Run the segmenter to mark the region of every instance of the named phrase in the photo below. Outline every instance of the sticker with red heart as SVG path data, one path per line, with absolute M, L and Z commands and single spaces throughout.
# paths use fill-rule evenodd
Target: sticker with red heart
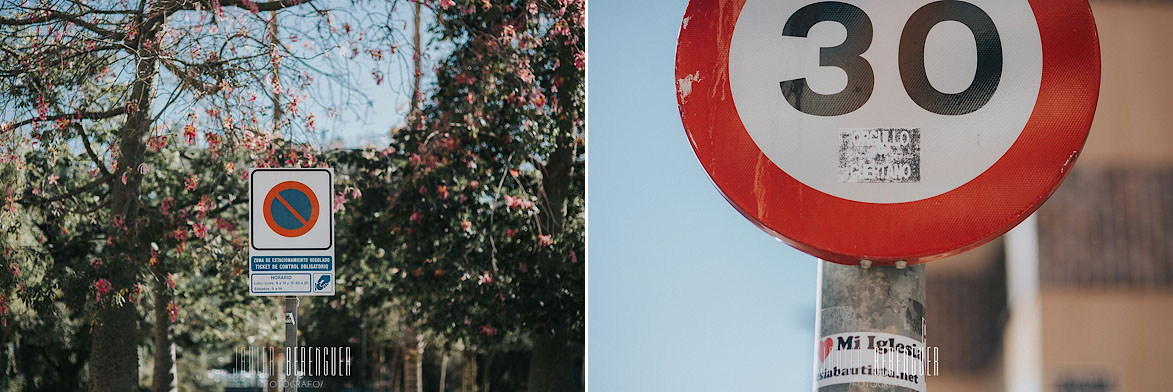
M 832 345 L 833 343 L 831 338 L 826 338 L 822 343 L 819 348 L 820 348 L 821 354 L 820 362 L 823 362 L 829 355 L 832 350 Z

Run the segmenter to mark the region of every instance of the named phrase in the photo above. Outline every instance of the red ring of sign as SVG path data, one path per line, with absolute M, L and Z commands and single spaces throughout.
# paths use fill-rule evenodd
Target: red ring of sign
M 267 194 L 264 200 L 263 207 L 265 221 L 274 232 L 285 237 L 297 237 L 303 235 L 313 228 L 318 218 L 320 209 L 316 195 L 308 186 L 296 181 L 285 181 L 274 186 Z M 280 192 L 289 189 L 294 189 L 302 192 L 308 197 L 311 207 L 311 217 L 305 218 L 304 223 L 299 229 L 286 229 L 277 224 L 272 215 L 272 203 L 276 200 Z M 297 214 L 292 207 L 287 205 L 291 213 Z
M 1100 83 L 1100 54 L 1093 16 L 1086 0 L 1030 0 L 1041 35 L 1043 58 L 1041 86 L 1036 106 L 1020 137 L 992 167 L 968 183 L 943 194 L 918 201 L 890 204 L 863 203 L 836 197 L 806 186 L 777 167 L 758 147 L 747 132 L 731 99 L 728 66 L 732 35 L 745 0 L 690 0 L 677 46 L 676 77 L 700 76 L 686 99 L 677 91 L 678 104 L 684 125 L 698 159 L 724 197 L 749 220 L 786 243 L 818 258 L 842 264 L 857 264 L 862 258 L 888 266 L 900 259 L 914 265 L 961 253 L 1002 235 L 1030 215 L 1054 192 L 1071 168 L 1086 139 L 1096 107 Z

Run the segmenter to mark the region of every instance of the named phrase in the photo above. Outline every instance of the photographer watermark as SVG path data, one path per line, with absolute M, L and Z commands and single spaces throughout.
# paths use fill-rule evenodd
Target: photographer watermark
M 876 332 L 854 332 L 837 334 L 823 337 L 816 343 L 816 387 L 850 383 L 871 383 L 900 386 L 919 391 L 925 391 L 925 377 L 938 375 L 937 347 L 925 347 L 923 342 L 899 335 Z
M 231 372 L 224 375 L 226 382 L 247 385 L 254 385 L 258 382 L 268 384 L 284 382 L 270 379 L 269 375 L 276 374 L 281 376 L 294 375 L 298 378 L 351 377 L 353 361 L 351 348 L 347 346 L 323 346 L 275 347 L 242 346 L 237 348 Z M 320 387 L 321 380 L 298 380 L 299 387 Z M 284 376 L 276 378 L 284 380 Z

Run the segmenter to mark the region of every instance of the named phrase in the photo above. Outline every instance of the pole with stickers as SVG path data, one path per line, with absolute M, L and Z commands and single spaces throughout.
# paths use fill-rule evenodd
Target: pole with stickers
M 1086 140 L 1098 99 L 1100 80 L 1099 45 L 1094 21 L 1087 0 L 920 0 L 899 2 L 790 0 L 691 0 L 680 26 L 675 71 L 677 100 L 684 128 L 696 156 L 718 190 L 745 217 L 772 236 L 819 259 L 818 309 L 813 376 L 816 391 L 926 391 L 925 264 L 970 250 L 1004 234 L 1039 208 L 1069 173 Z

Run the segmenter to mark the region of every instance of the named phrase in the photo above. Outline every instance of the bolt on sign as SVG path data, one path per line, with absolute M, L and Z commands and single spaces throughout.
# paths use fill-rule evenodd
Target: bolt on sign
M 333 169 L 309 168 L 270 169 L 266 168 L 250 169 L 249 272 L 249 289 L 251 295 L 266 296 L 286 296 L 295 295 L 328 296 L 334 294 L 334 269 L 335 263 L 333 208 Z
M 963 252 L 1000 236 L 1031 214 L 1050 196 L 1071 169 L 1087 137 L 1099 93 L 1100 69 L 1098 38 L 1087 0 L 1011 0 L 931 1 L 691 0 L 681 25 L 676 58 L 677 97 L 683 124 L 697 157 L 717 188 L 738 211 L 764 230 L 804 252 L 839 264 L 860 264 L 863 259 L 878 265 L 923 263 Z

